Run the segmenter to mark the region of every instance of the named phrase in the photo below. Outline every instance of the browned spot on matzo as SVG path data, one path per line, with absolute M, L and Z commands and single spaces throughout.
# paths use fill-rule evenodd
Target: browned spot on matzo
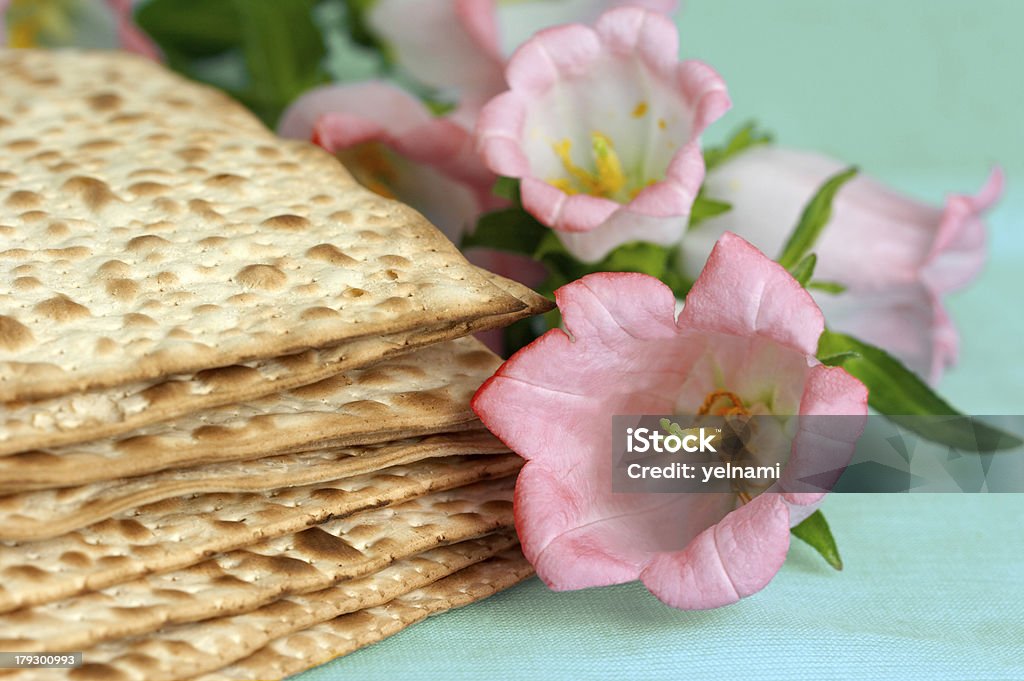
M 159 196 L 172 191 L 172 187 L 161 183 L 150 181 L 145 181 L 132 184 L 127 189 L 132 195 L 145 197 L 152 196 Z
M 348 544 L 345 540 L 324 531 L 316 527 L 295 534 L 294 547 L 307 554 L 330 560 L 345 560 L 357 555 L 360 552 Z
M 107 281 L 104 286 L 108 295 L 122 302 L 130 302 L 139 294 L 139 284 L 131 279 L 122 278 L 120 279 L 112 279 Z
M 126 263 L 120 260 L 114 259 L 104 263 L 96 270 L 98 278 L 105 279 L 112 279 L 126 277 L 132 273 L 132 268 Z
M 287 214 L 282 214 L 264 220 L 261 225 L 268 228 L 291 231 L 302 231 L 310 228 L 311 224 L 308 219 L 297 215 Z
M 61 187 L 61 191 L 70 195 L 77 196 L 91 211 L 100 211 L 110 203 L 118 201 L 117 197 L 105 182 L 96 178 L 84 176 L 78 176 L 68 179 Z
M 133 238 L 128 241 L 126 245 L 126 250 L 136 253 L 148 253 L 166 248 L 171 246 L 171 242 L 161 236 L 155 235 L 142 235 Z
M 343 266 L 350 265 L 356 265 L 357 261 L 347 255 L 335 246 L 328 244 L 321 244 L 311 248 L 306 253 L 308 257 L 335 265 Z
M 41 281 L 35 277 L 19 277 L 14 280 L 13 284 L 14 290 L 30 290 L 42 287 Z
M 107 111 L 118 108 L 122 103 L 121 97 L 115 93 L 109 92 L 104 92 L 93 96 L 88 99 L 89 106 L 94 110 L 99 111 Z
M 14 318 L 4 315 L 0 315 L 0 347 L 9 350 L 15 351 L 32 344 L 34 339 L 29 329 Z
M 39 207 L 43 205 L 42 197 L 31 191 L 15 191 L 8 195 L 4 203 L 8 207 L 15 210 L 27 210 Z
M 258 289 L 275 290 L 282 288 L 287 282 L 288 278 L 286 274 L 272 265 L 260 264 L 246 266 L 235 275 L 236 281 L 245 286 Z
M 321 306 L 321 307 L 310 308 L 303 312 L 302 319 L 310 321 L 319 319 L 322 320 L 332 319 L 337 317 L 341 314 L 337 310 Z
M 65 323 L 73 320 L 91 316 L 88 308 L 64 296 L 58 296 L 38 303 L 33 308 L 34 311 L 43 316 L 58 323 Z

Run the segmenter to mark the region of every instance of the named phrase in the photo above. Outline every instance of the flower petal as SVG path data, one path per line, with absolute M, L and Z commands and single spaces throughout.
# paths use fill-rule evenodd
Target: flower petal
M 611 493 L 611 443 L 606 425 L 610 413 L 663 413 L 671 411 L 679 372 L 688 360 L 686 347 L 670 343 L 678 334 L 674 320 L 674 295 L 664 284 L 643 274 L 603 273 L 588 276 L 555 292 L 567 331 L 552 330 L 514 356 L 477 392 L 472 406 L 486 426 L 527 461 L 517 488 L 517 523 L 524 548 L 545 580 L 561 589 L 633 579 L 655 539 L 639 541 L 639 534 L 655 535 L 664 524 L 648 515 L 650 508 L 665 504 L 664 495 L 615 495 Z
M 315 124 L 325 114 L 343 112 L 353 117 L 376 122 L 380 129 L 387 129 L 395 138 L 405 134 L 429 122 L 432 117 L 420 100 L 403 90 L 383 81 L 370 81 L 362 83 L 319 87 L 307 92 L 293 102 L 283 114 L 278 125 L 278 133 L 282 136 L 299 139 L 310 139 Z M 342 140 L 342 144 L 351 144 L 350 140 Z
M 585 232 L 596 229 L 618 211 L 620 204 L 608 199 L 582 194 L 568 195 L 550 184 L 528 176 L 521 181 L 521 198 L 523 206 L 529 213 L 545 224 L 556 225 L 565 232 Z M 576 256 L 585 261 L 592 261 L 586 254 L 580 251 Z
M 454 0 L 455 12 L 463 29 L 484 52 L 496 61 L 503 61 L 500 45 L 500 34 L 495 5 L 495 0 Z
M 933 239 L 940 214 L 936 209 L 907 199 L 867 176 L 858 176 L 842 187 L 835 198 L 829 225 L 822 233 L 814 249 L 818 257 L 816 277 L 852 288 L 878 289 L 891 283 L 901 283 L 912 279 L 923 264 Z M 730 211 L 704 222 L 685 239 L 684 252 L 688 269 L 698 272 L 703 263 L 703 256 L 724 230 L 736 232 L 773 257 L 779 254 L 806 204 L 827 178 L 844 168 L 843 163 L 820 154 L 769 146 L 758 146 L 743 153 L 708 174 L 706 192 L 709 197 L 729 202 L 733 206 Z
M 504 54 L 509 55 L 536 32 L 551 26 L 575 22 L 589 22 L 597 18 L 600 14 L 613 8 L 627 4 L 666 14 L 674 12 L 678 3 L 674 0 L 558 0 L 554 3 L 550 0 L 521 0 L 513 3 L 488 0 L 493 5 L 498 5 L 495 9 L 499 19 L 498 24 L 501 28 L 501 43 Z
M 729 110 L 732 104 L 724 82 L 720 75 L 708 65 L 696 60 L 688 60 L 679 65 L 675 78 L 682 90 L 692 101 L 696 102 L 693 126 L 694 139 Z
M 789 509 L 780 494 L 765 493 L 727 515 L 721 522 L 705 530 L 682 551 L 656 555 L 641 572 L 641 580 L 654 595 L 667 604 L 680 609 L 706 609 L 730 604 L 763 588 L 774 576 L 783 564 L 789 545 L 790 526 Z
M 1001 168 L 994 168 L 985 184 L 976 197 L 956 194 L 947 200 L 939 223 L 938 229 L 922 273 L 925 279 L 936 293 L 943 294 L 962 288 L 978 276 L 984 264 L 986 256 L 986 231 L 982 217 L 1002 195 L 1004 187 L 1004 176 Z
M 621 583 L 638 579 L 651 558 L 669 547 L 685 547 L 706 528 L 727 514 L 735 502 L 730 495 L 708 494 L 609 494 L 611 481 L 597 479 L 593 471 L 582 471 L 578 467 L 549 470 L 537 462 L 530 462 L 521 473 L 515 500 L 517 532 L 531 540 L 523 542 L 524 552 L 544 581 L 554 590 L 568 590 Z
M 472 137 L 465 129 L 448 119 L 434 117 L 418 99 L 401 89 L 382 81 L 356 84 L 324 86 L 308 92 L 293 103 L 283 115 L 279 128 L 281 135 L 314 140 L 329 151 L 341 155 L 354 175 L 373 189 L 395 196 L 422 212 L 455 242 L 474 227 L 481 212 L 498 206 L 500 201 L 490 193 L 496 177 L 484 166 L 474 150 Z M 378 150 L 361 155 L 355 150 L 362 145 L 383 144 L 387 153 Z
M 400 66 L 422 83 L 443 90 L 453 89 L 478 93 L 496 94 L 503 85 L 501 60 L 481 12 L 488 9 L 476 2 L 442 0 L 379 0 L 372 5 L 367 18 L 369 24 L 391 47 Z
M 523 150 L 519 140 L 526 115 L 526 102 L 524 97 L 513 91 L 508 91 L 490 100 L 479 113 L 476 126 L 477 149 L 487 166 L 497 174 L 509 177 L 526 177 L 530 172 L 530 162 Z
M 547 28 L 538 33 L 515 52 L 506 69 L 505 76 L 510 88 L 515 91 L 527 94 L 541 95 L 563 78 L 573 78 L 585 74 L 588 68 L 598 60 L 602 51 L 600 37 L 588 27 L 576 24 Z
M 665 351 L 665 342 L 677 336 L 674 315 L 675 298 L 669 288 L 651 276 L 629 273 L 600 273 L 587 276 L 556 291 L 556 299 L 567 331 L 552 330 L 513 356 L 477 392 L 471 405 L 490 430 L 526 459 L 557 455 L 547 444 L 559 440 L 566 451 L 593 451 L 606 433 L 593 431 L 591 418 L 601 418 L 600 414 L 672 411 L 673 390 L 683 359 L 680 352 Z M 546 417 L 558 412 L 559 420 Z
M 831 489 L 851 459 L 867 422 L 868 404 L 868 391 L 864 385 L 842 368 L 817 365 L 808 374 L 799 408 L 800 417 L 794 438 L 792 452 L 777 488 L 786 490 L 784 497 L 791 506 L 791 525 L 796 525 L 812 513 L 825 495 L 820 489 Z M 802 483 L 803 478 L 812 481 L 810 488 Z
M 811 296 L 781 267 L 744 240 L 732 233 L 725 233 L 714 248 L 704 268 L 687 297 L 686 304 L 680 317 L 680 324 L 741 336 L 760 335 L 812 356 L 816 353 L 818 339 L 824 327 L 824 318 Z
M 659 73 L 667 73 L 678 63 L 679 43 L 678 32 L 674 23 L 667 17 L 658 13 L 646 11 L 637 7 L 627 6 L 605 12 L 598 20 L 595 27 L 604 44 L 614 52 L 623 55 L 637 54 Z
M 582 262 L 598 262 L 623 243 L 631 241 L 645 241 L 662 245 L 671 245 L 678 240 L 679 218 L 673 217 L 662 218 L 636 213 L 628 209 L 619 209 L 611 216 L 589 231 L 580 231 L 574 228 L 556 232 L 561 243 Z M 580 216 L 578 212 L 572 215 Z
M 849 292 L 839 295 L 818 292 L 816 299 L 832 329 L 855 336 L 859 339 L 884 349 L 904 363 L 911 371 L 931 382 L 937 379 L 945 366 L 955 358 L 956 332 L 937 299 L 922 282 L 911 283 L 873 292 Z
M 136 25 L 133 19 L 133 5 L 132 0 L 107 0 L 108 5 L 116 20 L 119 43 L 122 49 L 147 57 L 155 61 L 161 61 L 161 51 L 145 32 Z M 2 33 L 2 26 L 0 26 L 0 33 Z

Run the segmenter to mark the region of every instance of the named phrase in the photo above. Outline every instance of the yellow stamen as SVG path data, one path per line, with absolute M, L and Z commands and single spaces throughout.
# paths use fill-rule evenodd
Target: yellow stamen
M 698 415 L 711 415 L 723 417 L 748 417 L 752 414 L 745 406 L 742 399 L 736 393 L 726 390 L 714 390 L 707 395 L 698 411 Z M 743 480 L 733 479 L 731 483 L 731 488 L 738 498 L 742 505 L 750 502 L 753 497 Z M 723 450 L 719 457 L 736 465 L 749 456 L 749 452 L 744 447 L 737 452 L 727 452 Z
M 397 178 L 397 172 L 385 149 L 378 143 L 363 143 L 340 153 L 341 160 L 351 171 L 357 180 L 367 188 L 380 195 L 392 199 L 397 198 L 393 188 Z
M 749 416 L 750 412 L 745 408 L 742 400 L 736 393 L 726 390 L 717 390 L 708 394 L 702 404 L 698 411 L 698 415 L 712 415 L 719 416 L 738 415 Z M 714 410 L 715 405 L 724 400 L 732 405 L 720 405 Z
M 37 45 L 37 37 L 39 30 L 37 26 L 31 24 L 27 20 L 9 27 L 8 31 L 9 35 L 9 46 L 12 48 L 31 48 Z
M 647 101 L 640 101 L 636 106 L 631 115 L 635 118 L 639 118 L 645 115 L 648 111 L 649 107 Z
M 666 130 L 667 128 L 667 123 L 664 118 L 660 118 L 659 120 L 658 118 L 658 125 L 661 130 Z
M 626 183 L 620 160 L 610 139 L 605 135 L 595 132 L 592 136 L 592 148 L 597 170 L 597 178 L 601 195 L 610 196 L 621 191 Z
M 573 195 L 579 193 L 569 178 L 557 178 L 550 181 L 551 184 L 568 195 Z
M 591 174 L 574 164 L 571 158 L 571 149 L 572 143 L 568 138 L 554 144 L 552 148 L 571 178 L 556 178 L 551 184 L 562 183 L 567 194 L 575 194 L 580 192 L 573 183 L 573 179 L 581 185 L 585 193 L 592 193 L 592 184 Z
M 607 136 L 599 132 L 591 133 L 592 148 L 591 152 L 596 171 L 590 171 L 575 164 L 571 156 L 572 143 L 567 138 L 553 144 L 553 150 L 568 174 L 569 178 L 553 178 L 548 182 L 568 194 L 585 193 L 606 198 L 617 198 L 626 187 L 627 181 L 621 162 L 612 142 Z
M 8 39 L 9 46 L 15 48 L 28 48 L 40 46 L 44 44 L 65 44 L 71 40 L 73 32 L 70 16 L 72 9 L 68 0 L 12 0 L 7 11 Z

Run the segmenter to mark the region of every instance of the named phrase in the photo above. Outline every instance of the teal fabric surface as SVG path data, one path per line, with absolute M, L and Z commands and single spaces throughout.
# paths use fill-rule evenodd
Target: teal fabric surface
M 796 541 L 784 568 L 766 590 L 737 604 L 714 611 L 682 612 L 663 606 L 637 584 L 556 595 L 535 579 L 478 604 L 429 619 L 383 642 L 300 676 L 301 681 L 425 679 L 783 679 L 804 680 L 845 679 L 1014 680 L 1024 679 L 1024 622 L 1020 616 L 1024 583 L 1021 572 L 1020 497 L 894 495 L 833 497 L 825 507 L 846 558 L 845 571 L 835 574 L 808 548 Z
M 663 606 L 637 584 L 556 595 L 535 579 L 478 604 L 431 619 L 381 643 L 297 677 L 303 681 L 397 679 L 793 679 L 1024 680 L 1024 495 L 835 495 L 824 506 L 847 566 L 841 574 L 833 571 L 796 539 L 784 568 L 765 590 L 735 605 L 709 612 L 679 612 Z M 1019 122 L 1024 99 L 1018 70 L 1024 63 L 1024 42 L 1016 36 L 1024 16 L 1024 2 L 864 2 L 689 0 L 680 18 L 684 55 L 704 58 L 723 72 L 737 106 L 719 131 L 756 115 L 787 144 L 830 151 L 916 196 L 938 203 L 947 191 L 975 191 L 996 159 L 1008 170 L 1007 196 L 992 217 L 992 259 L 980 282 L 951 300 L 951 312 L 962 333 L 961 362 L 943 381 L 942 392 L 961 409 L 978 414 L 1024 414 L 1024 363 L 1019 356 L 1024 330 L 1024 202 L 1019 183 L 1024 174 L 1024 139 Z

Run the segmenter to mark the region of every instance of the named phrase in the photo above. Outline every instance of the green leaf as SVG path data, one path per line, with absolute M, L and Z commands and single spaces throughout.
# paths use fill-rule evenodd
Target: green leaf
M 519 320 L 503 329 L 504 341 L 504 355 L 507 357 L 524 347 L 546 332 L 549 328 L 544 316 L 535 316 Z
M 518 178 L 504 177 L 499 177 L 492 190 L 492 194 L 497 197 L 506 199 L 517 205 L 521 203 L 520 196 L 520 182 Z
M 860 357 L 859 353 L 853 352 L 840 352 L 838 353 L 818 358 L 821 363 L 827 366 L 843 366 L 848 361 Z
M 708 172 L 733 157 L 752 147 L 770 143 L 773 139 L 771 134 L 764 131 L 758 130 L 755 122 L 751 121 L 738 128 L 726 143 L 719 146 L 707 148 L 704 152 L 705 167 Z
M 242 93 L 243 99 L 271 128 L 285 107 L 302 92 L 327 80 L 322 64 L 326 51 L 321 34 L 314 21 L 313 10 L 317 0 L 291 0 L 285 3 L 278 0 L 234 0 L 242 36 L 242 49 L 249 75 L 249 83 Z
M 856 167 L 850 167 L 829 178 L 812 198 L 805 207 L 797 225 L 786 244 L 777 262 L 787 269 L 791 269 L 812 249 L 831 216 L 833 199 L 841 187 L 858 173 Z
M 664 274 L 661 278 L 663 282 L 671 288 L 676 298 L 682 300 L 686 297 L 694 283 L 694 279 L 687 276 L 684 272 L 684 268 L 681 249 L 678 247 L 672 249 Z
M 710 198 L 704 195 L 702 189 L 695 200 L 691 209 L 688 226 L 687 229 L 692 229 L 706 220 L 725 213 L 732 209 L 732 205 L 730 203 Z
M 837 570 L 843 570 L 843 564 L 834 538 L 827 522 L 821 511 L 817 510 L 800 523 L 791 529 L 792 534 L 814 548 L 825 560 L 830 566 Z
M 840 294 L 846 291 L 846 286 L 836 282 L 816 280 L 814 281 L 810 281 L 806 286 L 806 288 L 820 291 L 831 294 Z
M 595 271 L 624 272 L 634 272 L 643 273 L 661 279 L 665 272 L 669 261 L 670 250 L 662 246 L 647 242 L 631 242 L 623 245 L 615 249 L 600 263 Z
M 423 102 L 434 116 L 443 116 L 451 112 L 457 108 L 456 103 L 431 98 L 427 98 L 423 100 Z
M 797 263 L 794 267 L 790 268 L 790 273 L 802 287 L 807 288 L 809 282 L 813 274 L 816 264 L 816 254 L 810 253 Z
M 567 251 L 553 230 L 548 229 L 544 233 L 532 255 L 535 260 L 542 261 L 549 259 L 556 259 L 563 262 L 559 263 L 569 269 L 576 268 L 588 269 L 585 264 L 577 262 Z
M 670 270 L 669 265 L 676 249 L 647 242 L 630 242 L 618 247 L 602 260 L 594 263 L 581 263 L 567 252 L 554 232 L 549 230 L 532 256 L 547 265 L 550 271 L 557 271 L 566 278 L 566 283 L 595 272 L 635 272 L 647 274 L 662 280 Z
M 849 373 L 861 381 L 869 389 L 869 405 L 895 422 L 926 439 L 951 446 L 963 451 L 993 451 L 1020 447 L 1023 441 L 1019 437 L 965 416 L 940 397 L 926 384 L 899 361 L 881 349 L 844 334 L 826 330 L 819 339 L 818 358 L 827 358 L 846 353 L 857 354 L 844 360 L 843 366 Z M 931 416 L 963 418 L 922 418 Z
M 463 237 L 462 248 L 483 247 L 533 256 L 541 241 L 552 232 L 520 208 L 511 208 L 486 214 L 480 218 L 475 230 Z
M 379 52 L 388 64 L 393 60 L 390 51 L 383 42 L 370 27 L 368 20 L 368 14 L 376 0 L 343 0 L 348 12 L 348 28 L 353 41 L 362 46 Z
M 354 81 L 369 80 L 386 77 L 388 69 L 385 52 L 358 38 L 360 16 L 343 0 L 319 0 L 313 11 L 313 20 L 321 34 L 326 51 L 323 66 L 331 81 Z M 429 108 L 431 103 L 425 102 Z
M 183 58 L 209 57 L 238 46 L 243 41 L 238 12 L 234 0 L 150 0 L 139 7 L 135 13 L 135 22 L 166 52 L 171 52 Z
M 677 299 L 683 300 L 693 286 L 694 280 L 688 278 L 670 265 L 663 275 L 661 279 L 673 292 Z

